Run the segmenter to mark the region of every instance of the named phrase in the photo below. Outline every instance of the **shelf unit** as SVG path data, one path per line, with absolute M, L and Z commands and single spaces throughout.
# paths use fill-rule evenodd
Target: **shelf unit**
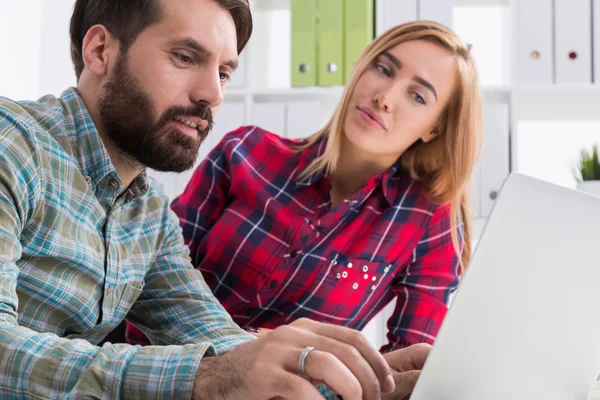
M 478 13 L 492 19 L 469 30 L 457 25 L 452 27 L 468 41 L 473 40 L 474 57 L 482 68 L 490 67 L 498 59 L 502 64 L 502 70 L 493 77 L 481 70 L 482 84 L 481 90 L 486 105 L 505 105 L 507 112 L 508 123 L 502 137 L 506 142 L 500 152 L 488 149 L 483 156 L 493 182 L 487 184 L 480 171 L 474 174 L 475 209 L 474 234 L 476 241 L 483 229 L 492 202 L 488 200 L 493 191 L 498 190 L 503 179 L 510 170 L 518 170 L 513 154 L 518 144 L 515 134 L 520 120 L 551 119 L 595 119 L 600 106 L 600 86 L 592 84 L 580 85 L 512 85 L 511 75 L 515 67 L 512 57 L 516 39 L 513 33 L 514 5 L 517 0 L 455 0 L 455 23 L 472 22 Z M 321 105 L 322 116 L 330 115 L 343 91 L 343 87 L 290 88 L 289 9 L 289 0 L 253 0 L 252 4 L 255 21 L 255 32 L 243 57 L 243 66 L 238 79 L 246 84 L 242 87 L 236 87 L 235 82 L 226 90 L 224 106 L 243 106 L 243 124 L 255 124 L 257 106 L 273 104 L 280 105 L 278 110 L 285 110 L 287 103 L 315 102 Z M 365 334 L 375 346 L 385 343 L 386 321 L 392 313 L 394 304 L 391 304 L 363 329 Z M 499 29 L 489 47 L 498 48 L 492 61 L 479 51 L 486 46 L 486 42 L 477 42 L 476 33 L 481 31 L 482 27 L 492 26 Z M 217 129 L 213 133 L 213 141 L 204 146 L 202 158 L 225 131 Z M 231 115 L 226 112 L 217 117 L 217 128 L 220 118 L 229 120 Z M 486 211 L 482 211 L 482 201 L 487 202 Z M 187 177 L 178 177 L 185 183 Z M 306 135 L 313 132 L 307 128 Z

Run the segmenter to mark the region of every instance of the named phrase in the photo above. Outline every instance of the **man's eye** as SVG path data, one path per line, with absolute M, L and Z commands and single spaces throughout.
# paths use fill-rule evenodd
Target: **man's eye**
M 193 61 L 191 57 L 182 54 L 176 53 L 175 52 L 175 56 L 181 61 L 186 64 L 193 64 Z

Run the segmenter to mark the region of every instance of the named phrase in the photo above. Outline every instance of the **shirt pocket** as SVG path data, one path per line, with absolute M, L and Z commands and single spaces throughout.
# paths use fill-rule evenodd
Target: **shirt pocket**
M 117 318 L 124 319 L 128 313 L 132 306 L 137 300 L 141 294 L 143 290 L 143 283 L 137 282 L 126 282 L 121 294 L 115 313 Z
M 376 301 L 380 296 L 384 296 L 387 292 L 392 279 L 394 265 L 388 263 L 374 262 L 350 257 L 340 254 L 334 254 L 330 260 L 322 262 L 318 269 L 318 277 L 311 292 L 305 300 L 307 310 L 315 310 L 314 314 L 305 316 L 321 321 L 353 327 L 362 326 L 366 315 L 370 313 L 372 307 L 380 303 Z

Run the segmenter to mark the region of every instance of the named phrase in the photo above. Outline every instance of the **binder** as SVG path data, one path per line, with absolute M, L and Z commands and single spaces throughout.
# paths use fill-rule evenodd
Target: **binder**
M 417 20 L 418 0 L 376 0 L 376 35 L 378 36 L 389 29 L 397 25 L 407 22 Z
M 317 38 L 317 0 L 291 0 L 290 6 L 291 18 L 291 83 L 293 87 L 310 86 L 315 86 L 317 83 Z
M 593 70 L 592 81 L 597 84 L 600 83 L 600 0 L 592 0 L 592 26 L 593 36 L 592 41 L 593 45 L 592 54 L 593 58 L 592 60 Z
M 587 0 L 555 0 L 555 25 L 556 33 L 555 37 L 556 45 L 555 51 L 556 83 L 591 83 L 591 61 L 591 2 Z
M 279 135 L 285 135 L 285 103 L 272 103 L 268 102 L 266 103 L 256 103 L 253 105 L 252 118 L 252 124 Z
M 317 81 L 319 86 L 340 86 L 344 84 L 344 30 L 343 25 L 344 21 L 343 12 L 344 0 L 317 0 L 318 16 L 318 51 L 317 60 L 318 64 Z
M 374 5 L 373 0 L 345 0 L 344 9 L 345 43 L 344 80 L 346 82 L 362 52 L 373 39 L 374 29 Z
M 554 72 L 553 64 L 554 60 L 552 39 L 553 35 L 553 15 L 552 0 L 515 0 L 515 28 L 516 35 L 515 39 L 516 51 L 516 83 L 544 83 L 549 84 L 553 82 Z
M 429 20 L 438 22 L 452 29 L 453 4 L 453 0 L 419 0 L 418 8 L 419 18 L 421 20 Z
M 509 125 L 510 125 L 508 104 L 504 103 L 488 103 L 483 106 L 483 126 L 484 130 L 480 161 L 480 189 L 481 189 L 479 202 L 481 217 L 487 218 L 495 202 L 496 197 L 505 179 L 509 173 Z
M 295 101 L 286 103 L 286 125 L 285 136 L 298 139 L 307 137 L 314 133 L 323 126 L 323 115 L 322 105 L 317 101 Z
M 481 216 L 481 164 L 481 160 L 478 160 L 473 169 L 471 177 L 470 186 L 470 191 L 469 193 L 470 197 L 469 201 L 470 201 L 469 205 L 471 212 L 471 216 L 474 218 L 480 218 Z

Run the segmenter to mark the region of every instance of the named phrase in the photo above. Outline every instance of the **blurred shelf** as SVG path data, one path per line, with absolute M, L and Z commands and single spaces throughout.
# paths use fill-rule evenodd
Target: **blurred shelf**
M 470 6 L 468 7 L 475 6 L 508 6 L 511 4 L 511 0 L 454 0 L 454 6 Z
M 332 87 L 306 87 L 284 88 L 238 88 L 226 89 L 225 94 L 227 98 L 233 97 L 238 98 L 248 96 L 255 98 L 275 98 L 288 99 L 312 97 L 329 97 L 340 96 L 343 91 L 343 86 L 336 86 Z M 548 84 L 534 85 L 524 84 L 522 85 L 484 85 L 481 87 L 484 95 L 519 93 L 526 94 L 565 93 L 575 93 L 586 92 L 600 94 L 600 84 Z

